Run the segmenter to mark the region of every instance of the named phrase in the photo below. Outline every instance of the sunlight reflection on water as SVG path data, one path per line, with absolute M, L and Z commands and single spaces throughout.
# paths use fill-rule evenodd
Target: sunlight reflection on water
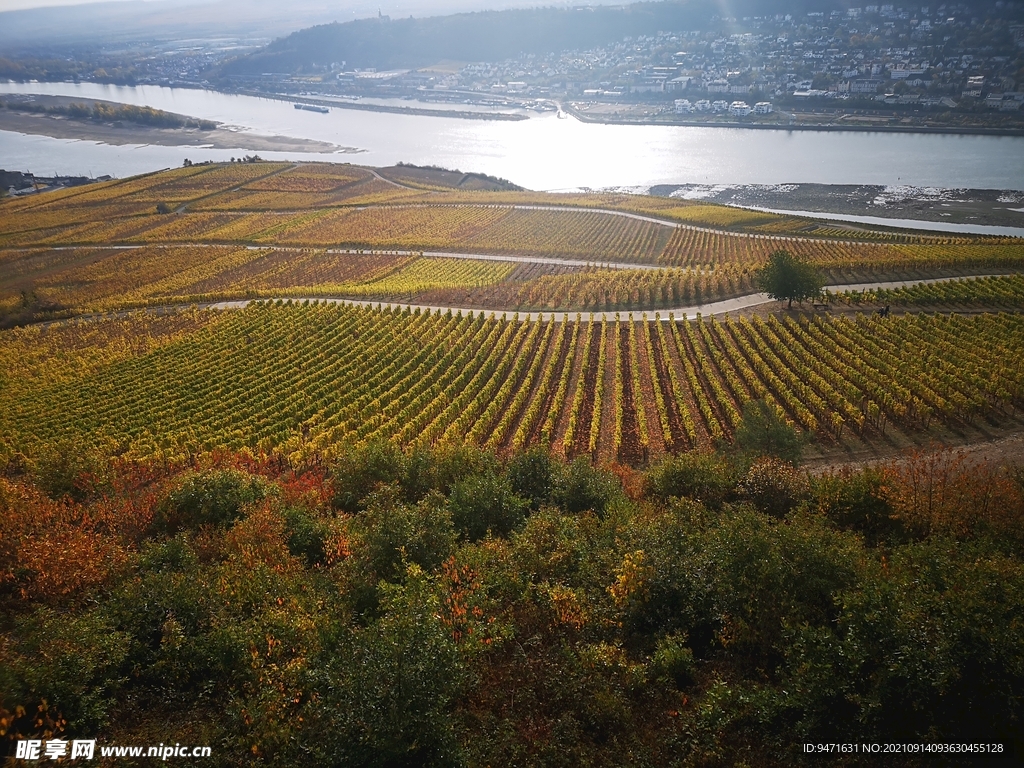
M 549 113 L 522 121 L 487 121 L 334 109 L 327 115 L 296 110 L 288 102 L 198 90 L 61 83 L 0 83 L 0 93 L 35 93 L 104 99 L 151 107 L 221 122 L 247 133 L 313 139 L 362 150 L 355 154 L 318 154 L 259 152 L 265 158 L 317 159 L 383 165 L 401 161 L 492 173 L 533 189 L 597 188 L 675 183 L 730 184 L 754 183 L 907 184 L 919 186 L 1024 189 L 1024 137 L 1009 137 L 850 132 L 800 132 L 667 126 L 633 126 L 586 124 Z M 106 173 L 123 176 L 181 164 L 183 158 L 224 160 L 245 150 L 207 150 L 195 147 L 113 146 L 0 132 L 0 166 L 39 173 Z

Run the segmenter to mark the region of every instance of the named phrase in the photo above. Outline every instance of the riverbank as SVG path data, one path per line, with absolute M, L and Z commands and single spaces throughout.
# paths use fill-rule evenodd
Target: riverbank
M 445 110 L 422 107 L 402 107 L 378 104 L 345 101 L 312 97 L 305 97 L 241 90 L 233 93 L 261 98 L 265 98 L 293 103 L 308 104 L 332 108 L 383 113 L 474 120 L 499 121 L 521 121 L 530 119 L 527 115 L 516 113 L 471 111 L 467 110 Z
M 591 114 L 565 103 L 562 111 L 584 123 L 610 125 L 638 126 L 724 128 L 795 132 L 847 132 L 967 135 L 1024 137 L 1024 128 L 997 128 L 966 126 L 907 125 L 876 123 L 867 124 L 851 122 L 838 123 L 832 122 L 755 122 L 750 119 L 722 120 L 695 120 L 671 113 L 661 113 L 656 115 L 620 116 L 605 114 Z M 623 109 L 636 105 L 622 104 Z
M 215 149 L 272 152 L 335 153 L 353 153 L 359 150 L 316 140 L 275 135 L 265 136 L 231 129 L 218 122 L 211 131 L 194 127 L 166 128 L 123 121 L 101 122 L 90 119 L 76 119 L 64 114 L 54 114 L 18 109 L 18 102 L 7 98 L 0 110 L 0 129 L 28 135 L 37 135 L 60 139 L 92 141 L 115 146 L 136 145 L 150 145 L 180 147 L 194 146 Z M 91 99 L 44 95 L 31 95 L 33 105 L 50 108 L 65 108 L 73 104 L 92 108 L 98 104 L 121 106 L 119 102 Z M 197 119 L 175 114 L 175 116 L 199 124 Z
M 1024 192 L 1012 190 L 939 188 L 904 185 L 840 185 L 805 183 L 772 185 L 724 185 L 670 184 L 656 185 L 649 188 L 649 194 L 766 210 L 812 212 L 817 214 L 868 217 L 893 220 L 891 226 L 899 228 L 906 225 L 899 220 L 911 220 L 944 224 L 1013 227 L 1024 227 Z

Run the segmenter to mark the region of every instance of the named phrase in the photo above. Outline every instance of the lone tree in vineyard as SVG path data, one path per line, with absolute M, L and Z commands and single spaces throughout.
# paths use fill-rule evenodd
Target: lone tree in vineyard
M 767 264 L 756 272 L 757 285 L 764 292 L 776 300 L 788 300 L 788 307 L 791 308 L 793 300 L 801 301 L 820 296 L 823 282 L 821 276 L 813 266 L 795 257 L 786 250 L 780 250 L 772 253 Z

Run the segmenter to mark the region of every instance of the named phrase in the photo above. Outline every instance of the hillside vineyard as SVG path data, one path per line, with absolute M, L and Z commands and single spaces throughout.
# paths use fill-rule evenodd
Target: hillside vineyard
M 919 767 L 936 755 L 1020 755 L 1024 691 L 1024 473 L 1019 466 L 1024 398 L 1024 241 L 1008 238 L 946 237 L 861 228 L 653 196 L 532 193 L 490 177 L 425 168 L 250 162 L 191 167 L 0 202 L 0 727 L 7 752 L 93 740 L 102 762 L 121 744 L 199 745 L 209 766 L 524 766 L 787 766 L 819 764 L 806 745 L 831 751 L 829 765 L 860 767 L 886 744 L 914 747 L 885 764 Z
M 255 162 L 197 166 L 0 203 L 0 316 L 9 325 L 56 319 L 59 324 L 4 332 L 0 339 L 6 407 L 0 417 L 2 451 L 31 455 L 43 444 L 70 438 L 146 457 L 190 455 L 215 448 L 280 450 L 297 460 L 330 455 L 342 444 L 387 440 L 405 446 L 469 442 L 507 454 L 539 443 L 561 456 L 642 465 L 661 455 L 729 442 L 748 400 L 760 400 L 828 453 L 852 442 L 902 444 L 1013 418 L 1022 396 L 1024 331 L 1019 315 L 1024 244 L 1010 238 L 929 236 L 882 230 L 842 229 L 809 220 L 665 198 L 619 195 L 553 195 L 513 190 L 495 179 L 492 189 L 460 189 L 457 175 L 340 165 Z M 760 307 L 754 273 L 779 248 L 812 264 L 836 285 L 831 312 L 756 312 L 712 318 L 717 306 Z M 874 314 L 884 304 L 911 312 L 895 318 Z M 868 287 L 843 293 L 850 282 Z

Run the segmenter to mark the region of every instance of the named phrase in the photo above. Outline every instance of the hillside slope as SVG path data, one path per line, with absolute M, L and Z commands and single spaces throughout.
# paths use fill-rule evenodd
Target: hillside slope
M 294 72 L 344 60 L 347 67 L 384 69 L 427 66 L 440 60 L 471 61 L 496 61 L 516 56 L 595 47 L 622 40 L 625 36 L 650 35 L 663 31 L 703 28 L 712 18 L 723 13 L 721 5 L 711 0 L 673 0 L 666 2 L 645 2 L 622 6 L 518 9 L 404 19 L 374 18 L 310 27 L 275 41 L 260 51 L 228 63 L 220 70 L 221 75 L 258 74 L 268 72 Z M 740 15 L 768 12 L 794 12 L 806 2 L 781 3 L 776 0 L 748 0 L 730 5 L 729 12 Z M 823 9 L 839 5 L 832 0 L 819 4 Z

